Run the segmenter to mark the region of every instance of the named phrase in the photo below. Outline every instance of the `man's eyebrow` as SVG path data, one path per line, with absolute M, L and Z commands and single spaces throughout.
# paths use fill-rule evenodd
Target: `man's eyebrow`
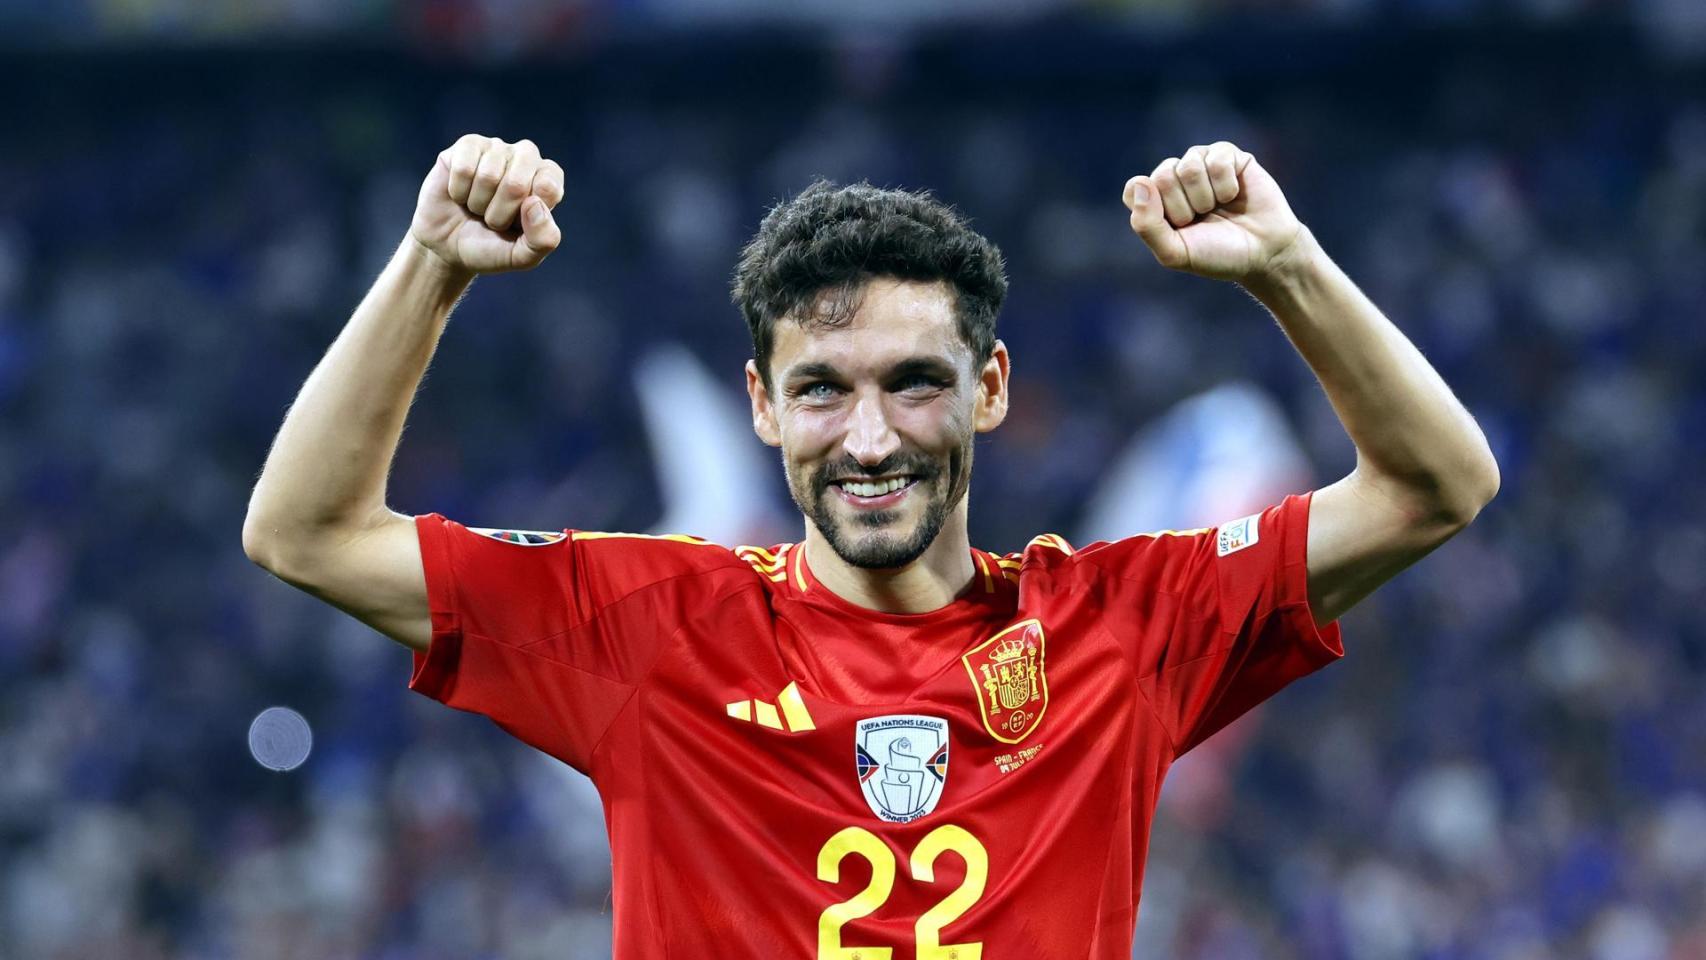
M 809 378 L 814 379 L 834 379 L 840 376 L 839 371 L 831 364 L 820 361 L 816 361 L 797 365 L 789 369 L 783 379 L 790 381 Z
M 943 378 L 952 378 L 955 373 L 955 366 L 946 359 L 932 356 L 921 356 L 906 359 L 894 365 L 888 372 L 889 378 L 896 379 L 910 375 L 926 374 Z

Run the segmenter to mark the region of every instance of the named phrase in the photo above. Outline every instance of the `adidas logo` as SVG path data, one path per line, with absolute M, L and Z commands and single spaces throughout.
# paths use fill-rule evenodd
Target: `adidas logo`
M 786 732 L 800 732 L 814 730 L 815 725 L 794 681 L 781 691 L 776 703 L 755 699 L 734 701 L 726 704 L 726 712 L 729 717 L 742 721 L 755 722 L 762 726 Z

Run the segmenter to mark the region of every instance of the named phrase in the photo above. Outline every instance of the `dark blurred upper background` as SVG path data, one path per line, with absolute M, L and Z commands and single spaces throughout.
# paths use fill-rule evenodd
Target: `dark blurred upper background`
M 1258 154 L 1328 250 L 1437 365 L 1487 431 L 1503 469 L 1503 493 L 1469 530 L 1351 613 L 1344 662 L 1288 691 L 1173 794 L 1156 829 L 1136 957 L 1679 960 L 1706 957 L 1706 390 L 1706 8 L 1699 0 L 1253 0 L 1075 3 L 1058 0 L 429 0 L 425 2 L 88 0 L 0 6 L 0 853 L 0 956 L 23 958 L 579 958 L 609 954 L 608 862 L 597 798 L 584 779 L 475 720 L 408 693 L 404 650 L 251 566 L 238 539 L 249 490 L 288 403 L 406 230 L 416 191 L 437 152 L 465 131 L 533 140 L 567 169 L 563 248 L 533 274 L 480 279 L 451 322 L 408 427 L 391 481 L 391 506 L 495 527 L 651 529 L 672 507 L 646 403 L 668 411 L 693 385 L 646 358 L 679 344 L 735 406 L 748 342 L 726 290 L 736 253 L 769 205 L 819 176 L 934 189 L 1004 249 L 1014 289 L 1000 331 L 1015 353 L 1014 417 L 979 449 L 971 528 L 979 546 L 1014 551 L 1041 530 L 1081 532 L 1122 448 L 1184 399 L 1229 382 L 1274 405 L 1314 487 L 1343 475 L 1354 455 L 1309 373 L 1265 314 L 1234 288 L 1161 270 L 1127 228 L 1122 183 L 1194 143 L 1228 138 Z M 273 703 L 301 710 L 316 737 L 307 763 L 279 774 L 250 758 L 248 722 Z M 799 538 L 770 455 L 748 436 L 739 452 L 768 466 L 750 540 Z

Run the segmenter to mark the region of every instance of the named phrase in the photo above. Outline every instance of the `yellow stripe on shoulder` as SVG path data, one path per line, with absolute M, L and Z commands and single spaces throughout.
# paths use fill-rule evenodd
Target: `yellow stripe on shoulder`
M 1201 535 L 1210 532 L 1216 528 L 1210 527 L 1179 530 L 1171 530 L 1171 529 L 1139 533 L 1137 536 L 1159 537 L 1168 536 L 1188 537 Z
M 1027 545 L 1027 550 L 1034 546 L 1039 546 L 1057 551 L 1070 556 L 1074 552 L 1069 543 L 1057 534 L 1041 534 L 1031 540 Z
M 765 548 L 744 545 L 735 548 L 736 555 L 747 563 L 758 573 L 775 582 L 784 582 L 787 578 L 786 565 L 790 549 L 794 544 L 781 545 L 774 553 Z
M 787 550 L 785 546 L 777 553 L 773 554 L 766 549 L 747 546 L 740 546 L 735 548 L 736 555 L 750 564 L 761 573 L 770 574 L 781 570 L 785 564 Z
M 768 562 L 775 562 L 778 558 L 781 551 L 785 550 L 787 545 L 783 545 L 774 551 L 766 547 L 754 545 L 738 545 L 733 549 L 737 553 L 755 553 L 759 558 Z
M 572 533 L 572 539 L 576 541 L 608 539 L 642 539 L 680 542 L 695 545 L 716 546 L 712 542 L 698 537 L 682 534 L 668 534 L 658 535 L 622 532 L 584 531 L 578 530 Z

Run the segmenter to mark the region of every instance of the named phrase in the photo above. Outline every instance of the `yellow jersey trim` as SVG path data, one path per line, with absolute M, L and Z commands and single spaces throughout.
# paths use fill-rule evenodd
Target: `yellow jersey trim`
M 982 576 L 985 593 L 993 593 L 995 589 L 992 576 L 987 562 L 984 558 L 982 552 L 974 549 L 973 554 L 977 566 Z
M 1026 549 L 1037 546 L 1055 550 L 1067 555 L 1071 555 L 1073 551 L 1070 545 L 1060 536 L 1053 534 L 1041 534 L 1031 540 L 1027 545 Z
M 581 531 L 572 532 L 573 541 L 609 539 L 639 539 L 672 541 L 698 545 L 715 546 L 710 541 L 694 536 L 682 534 L 669 534 L 657 535 L 621 532 Z
M 785 563 L 786 557 L 786 547 L 778 554 L 770 554 L 766 551 L 755 548 L 742 546 L 735 549 L 735 553 L 761 573 L 768 575 L 775 573 L 781 570 Z
M 1214 527 L 1205 527 L 1181 530 L 1174 530 L 1170 529 L 1141 533 L 1136 535 L 1153 537 L 1172 536 L 1188 537 L 1201 535 L 1213 531 Z

